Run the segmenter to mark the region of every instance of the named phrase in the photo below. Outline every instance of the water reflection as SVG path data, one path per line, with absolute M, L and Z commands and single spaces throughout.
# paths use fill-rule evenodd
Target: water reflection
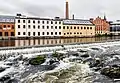
M 57 44 L 61 44 L 76 43 L 84 43 L 95 42 L 99 41 L 98 42 L 104 41 L 111 40 L 119 39 L 120 37 L 118 36 L 114 36 L 116 37 L 107 37 L 93 38 L 71 38 L 57 39 L 37 39 L 23 40 L 1 40 L 0 43 L 0 47 L 5 47 L 9 46 L 7 47 L 13 46 L 17 47 L 21 46 L 25 46 L 40 45 L 48 45 Z

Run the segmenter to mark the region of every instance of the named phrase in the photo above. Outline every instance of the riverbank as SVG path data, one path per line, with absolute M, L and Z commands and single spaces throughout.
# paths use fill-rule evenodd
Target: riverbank
M 57 39 L 42 39 L 28 40 L 4 40 L 0 41 L 0 45 L 2 45 L 2 47 L 0 46 L 1 47 L 0 50 L 7 50 L 22 49 L 32 48 L 35 47 L 33 48 L 44 47 L 58 46 L 71 45 L 82 44 L 97 43 L 109 42 L 120 41 L 120 37 L 118 36 L 114 36 L 116 37 L 103 37 L 89 38 L 71 38 Z M 10 45 L 10 46 L 7 45 L 11 44 Z

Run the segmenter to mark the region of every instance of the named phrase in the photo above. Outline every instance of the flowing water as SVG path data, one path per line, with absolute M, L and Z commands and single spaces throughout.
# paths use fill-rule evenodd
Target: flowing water
M 120 83 L 119 79 L 112 79 L 100 73 L 100 70 L 96 71 L 95 68 L 98 68 L 93 64 L 95 64 L 95 60 L 100 60 L 104 63 L 103 67 L 105 67 L 109 65 L 115 64 L 119 65 L 120 61 L 120 41 L 115 41 L 113 42 L 96 43 L 88 44 L 83 44 L 69 45 L 59 46 L 49 47 L 29 48 L 25 49 L 1 50 L 0 53 L 0 83 Z M 39 65 L 31 65 L 28 63 L 30 58 L 36 57 L 38 55 L 43 55 L 46 54 L 47 56 L 46 60 L 43 64 Z M 55 52 L 62 53 L 64 54 L 64 58 L 53 64 L 55 65 L 50 65 L 49 62 L 52 57 L 51 56 L 52 53 Z

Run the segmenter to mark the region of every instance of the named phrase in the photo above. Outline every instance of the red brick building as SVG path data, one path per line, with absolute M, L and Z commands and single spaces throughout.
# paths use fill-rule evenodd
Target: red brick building
M 108 23 L 105 16 L 104 19 L 103 19 L 98 16 L 96 19 L 90 19 L 90 20 L 95 26 L 95 34 L 97 35 L 101 34 L 100 35 L 110 34 L 110 26 L 109 21 Z
M 15 18 L 11 16 L 0 16 L 0 37 L 4 38 L 5 37 L 9 37 L 7 38 L 11 37 L 14 37 L 15 35 Z

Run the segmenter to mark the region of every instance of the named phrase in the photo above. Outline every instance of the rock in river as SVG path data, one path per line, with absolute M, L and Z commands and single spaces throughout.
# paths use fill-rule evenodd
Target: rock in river
M 111 66 L 104 68 L 101 70 L 101 74 L 105 75 L 111 78 L 117 79 L 120 78 L 120 67 L 119 67 L 115 65 L 116 66 Z

